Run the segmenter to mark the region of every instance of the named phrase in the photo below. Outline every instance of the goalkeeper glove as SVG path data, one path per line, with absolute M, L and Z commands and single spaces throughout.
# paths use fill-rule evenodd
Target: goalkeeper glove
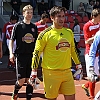
M 96 82 L 99 81 L 99 77 L 98 76 L 94 71 L 94 67 L 92 66 L 90 66 L 89 69 L 88 80 L 92 82 Z
M 83 74 L 82 65 L 80 64 L 76 66 L 77 69 L 74 75 L 74 78 L 78 80 L 81 80 L 83 76 Z
M 35 70 L 32 70 L 31 74 L 31 78 L 33 78 L 33 79 L 37 77 L 37 69 L 33 69 Z

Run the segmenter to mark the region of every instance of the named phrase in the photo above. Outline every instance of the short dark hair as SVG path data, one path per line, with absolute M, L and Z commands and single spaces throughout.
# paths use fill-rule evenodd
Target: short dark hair
M 74 19 L 75 23 L 74 25 L 79 25 L 79 22 L 77 18 Z
M 10 18 L 10 20 L 17 20 L 18 22 L 18 16 L 16 15 L 11 15 Z
M 62 11 L 64 11 L 65 14 L 66 8 L 65 7 L 57 6 L 53 6 L 55 7 L 51 8 L 50 13 L 49 12 L 50 16 L 54 16 Z
M 49 18 L 49 15 L 47 13 L 43 13 L 41 16 L 41 19 L 48 18 Z
M 91 17 L 94 17 L 92 16 L 97 17 L 99 14 L 100 16 L 100 8 L 96 8 L 98 9 L 94 9 L 91 14 Z

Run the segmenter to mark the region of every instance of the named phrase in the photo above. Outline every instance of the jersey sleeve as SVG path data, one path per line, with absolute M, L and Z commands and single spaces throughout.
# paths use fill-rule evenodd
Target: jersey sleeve
M 12 30 L 11 38 L 9 39 L 14 40 L 15 40 L 17 31 L 17 25 L 19 24 L 15 24 Z
M 100 50 L 99 44 L 100 46 L 100 31 L 98 31 L 95 36 L 94 39 L 93 43 L 91 45 L 89 55 L 89 66 L 94 66 L 95 59 L 98 48 L 98 46 Z
M 87 40 L 88 40 L 89 36 L 88 32 L 89 34 L 89 28 L 87 24 L 85 24 L 83 28 L 84 35 L 84 39 Z
M 31 64 L 32 69 L 38 68 L 40 57 L 40 56 L 44 49 L 47 41 L 47 34 L 46 36 L 47 32 L 43 31 L 38 35 L 38 37 L 36 41 L 35 49 L 34 50 L 32 60 L 32 66 Z
M 78 55 L 77 51 L 75 47 L 74 39 L 74 35 L 72 31 L 71 30 L 72 35 L 71 48 L 71 57 L 76 65 L 79 64 L 80 64 L 79 56 Z

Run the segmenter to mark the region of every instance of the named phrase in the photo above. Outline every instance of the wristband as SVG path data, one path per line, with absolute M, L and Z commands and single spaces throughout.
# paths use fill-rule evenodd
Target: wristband
M 31 75 L 37 75 L 37 72 L 34 72 L 32 71 Z
M 82 69 L 82 65 L 80 64 L 78 65 L 76 65 L 77 70 L 78 69 Z

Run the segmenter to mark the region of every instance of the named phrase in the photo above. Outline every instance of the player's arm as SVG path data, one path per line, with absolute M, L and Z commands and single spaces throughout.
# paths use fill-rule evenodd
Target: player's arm
M 71 56 L 73 60 L 75 63 L 76 64 L 80 64 L 81 63 L 79 59 L 79 57 L 77 51 L 75 47 L 74 39 L 74 35 L 72 31 L 72 35 L 71 33 L 72 37 L 71 46 Z
M 100 45 L 100 34 L 99 36 L 100 33 L 98 31 L 96 35 L 95 35 L 93 43 L 91 45 L 89 55 L 89 60 L 90 60 L 89 64 L 90 66 L 94 66 L 95 59 L 97 51 L 98 50 L 96 49 L 100 49 L 99 45 Z M 98 33 L 99 33 L 99 34 L 98 35 Z M 98 48 L 98 47 L 99 47 L 99 48 Z
M 95 36 L 94 39 L 93 43 L 91 45 L 89 55 L 89 64 L 90 68 L 89 66 L 89 72 L 88 79 L 93 82 L 98 80 L 98 77 L 94 71 L 95 67 L 94 66 L 96 55 L 96 54 L 98 51 L 99 49 L 100 51 L 100 31 L 98 31 Z
M 94 40 L 94 36 L 90 38 L 86 40 L 85 39 L 85 44 L 92 44 L 93 40 Z
M 33 54 L 31 68 L 32 66 L 32 75 L 35 76 L 37 75 L 37 69 L 39 64 L 40 58 L 40 56 L 43 51 L 45 47 L 46 43 L 47 39 L 46 41 L 46 36 L 47 36 L 44 32 L 43 30 L 38 36 L 38 39 L 37 37 L 35 48 Z
M 83 29 L 85 41 L 85 44 L 91 44 L 93 42 L 94 38 L 94 36 L 90 37 L 89 34 L 88 28 L 90 28 L 86 25 L 84 25 Z
M 15 24 L 14 28 L 13 26 L 11 37 L 9 41 L 9 54 L 10 54 L 9 58 L 12 63 L 14 63 L 15 57 L 14 59 L 13 48 L 14 42 L 16 38 L 17 30 L 17 24 Z
M 13 48 L 14 40 L 9 40 L 9 51 L 10 55 L 9 58 L 12 63 L 14 63 L 14 59 Z
M 3 52 L 2 47 L 4 36 L 6 32 L 6 28 L 7 24 L 5 24 L 3 28 L 2 33 L 0 35 L 0 58 L 2 58 Z
M 80 61 L 79 58 L 76 48 L 75 49 L 74 36 L 72 32 L 72 36 L 71 49 L 71 56 L 73 60 L 76 65 L 76 69 L 77 69 L 76 73 L 74 75 L 75 79 L 76 78 L 78 74 L 79 76 L 79 80 L 81 80 L 83 76 L 82 70 L 82 66 Z

